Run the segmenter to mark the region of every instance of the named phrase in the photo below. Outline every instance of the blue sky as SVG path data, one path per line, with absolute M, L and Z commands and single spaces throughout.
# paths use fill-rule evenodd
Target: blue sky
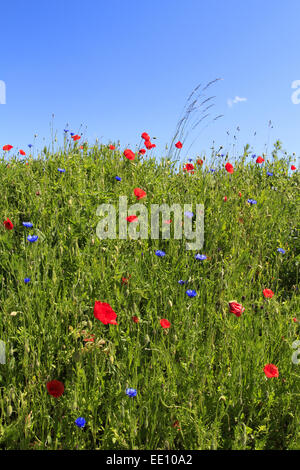
M 34 133 L 36 150 L 51 145 L 51 120 L 60 144 L 65 126 L 75 133 L 82 133 L 91 144 L 97 138 L 104 144 L 120 141 L 122 149 L 128 147 L 134 150 L 140 145 L 140 133 L 148 132 L 158 147 L 151 152 L 158 157 L 165 154 L 165 146 L 170 143 L 188 96 L 199 83 L 205 84 L 216 78 L 223 78 L 208 90 L 206 97 L 215 96 L 211 115 L 201 126 L 190 133 L 181 152 L 181 158 L 191 158 L 209 151 L 213 141 L 236 155 L 247 142 L 252 146 L 254 153 L 260 154 L 279 137 L 288 152 L 300 154 L 300 104 L 292 103 L 292 82 L 299 80 L 298 88 L 300 97 L 300 0 L 225 0 L 184 0 L 152 0 L 148 2 L 132 0 L 72 0 L 30 1 L 13 0 L 0 6 L 1 28 L 0 80 L 6 83 L 6 103 L 0 106 L 0 147 L 9 144 L 27 151 L 29 143 L 34 143 Z M 200 132 L 200 136 L 187 154 L 187 149 Z M 214 117 L 221 114 L 223 118 L 211 123 Z M 202 116 L 197 113 L 193 122 Z M 272 120 L 273 130 L 267 125 Z

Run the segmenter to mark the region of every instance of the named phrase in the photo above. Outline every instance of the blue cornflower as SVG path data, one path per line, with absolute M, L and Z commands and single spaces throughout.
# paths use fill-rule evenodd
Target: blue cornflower
M 187 282 L 186 281 L 180 280 L 177 282 L 181 285 L 183 285 Z
M 27 227 L 28 228 L 34 227 L 33 226 L 33 224 L 29 222 L 23 222 L 23 224 L 22 222 L 23 226 Z
M 126 390 L 126 394 L 131 397 L 135 397 L 137 394 L 137 390 L 133 388 L 127 388 Z
M 285 250 L 281 248 L 278 248 L 277 251 L 283 254 L 285 254 Z
M 71 132 L 70 134 L 71 136 L 75 135 L 75 134 Z
M 29 278 L 24 278 L 24 280 L 25 284 L 26 284 L 32 280 Z
M 189 297 L 193 297 L 197 296 L 197 294 L 195 290 L 187 290 L 186 293 Z
M 82 417 L 80 417 L 75 420 L 75 424 L 80 428 L 83 428 L 85 426 L 86 422 L 86 420 Z
M 267 174 L 269 176 L 273 176 L 273 173 L 268 171 Z
M 207 256 L 205 255 L 197 254 L 195 257 L 196 260 L 203 260 L 207 259 Z
M 248 199 L 247 202 L 252 205 L 255 204 L 257 204 L 257 201 L 252 199 Z
M 154 253 L 159 257 L 164 257 L 166 253 L 164 251 L 158 250 Z
M 27 238 L 27 240 L 31 242 L 35 242 L 38 238 L 38 236 L 36 235 L 31 235 L 33 236 L 29 235 Z
M 253 154 L 252 157 L 253 159 L 256 158 L 256 154 Z
M 211 173 L 216 171 L 216 169 L 212 169 L 212 168 L 209 170 Z
M 190 158 L 190 159 L 187 160 L 190 162 L 192 162 L 194 160 Z
M 32 144 L 28 144 L 28 146 L 30 149 L 33 145 Z
M 58 171 L 61 172 L 65 172 L 67 170 L 59 168 L 58 167 Z
M 70 131 L 68 129 L 64 129 L 65 134 L 66 133 Z
M 187 211 L 184 213 L 185 216 L 191 219 L 191 217 L 192 219 L 194 215 L 193 212 Z
M 118 181 L 121 181 L 121 177 L 117 176 L 114 178 Z

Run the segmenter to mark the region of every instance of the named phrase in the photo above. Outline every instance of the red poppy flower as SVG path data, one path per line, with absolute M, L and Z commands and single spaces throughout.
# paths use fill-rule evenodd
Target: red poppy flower
M 175 145 L 176 148 L 181 149 L 183 146 L 181 142 L 179 140 Z
M 242 305 L 235 302 L 229 302 L 229 306 L 230 312 L 235 314 L 238 317 L 242 316 L 241 315 L 245 310 L 245 309 Z
M 180 426 L 179 421 L 177 420 L 173 423 L 173 427 L 177 429 L 179 431 L 181 429 Z
M 198 159 L 197 162 L 198 165 L 202 166 L 203 164 L 203 160 L 202 159 Z
M 145 140 L 146 141 L 150 141 L 150 139 L 149 135 L 145 132 L 143 134 L 142 132 L 141 138 Z
M 134 215 L 130 216 L 129 215 L 126 219 L 127 221 L 131 223 L 132 222 L 138 220 L 138 217 Z
M 3 145 L 3 150 L 6 151 L 8 151 L 12 149 L 14 147 L 10 145 L 5 145 L 4 147 Z
M 63 393 L 64 391 L 64 387 L 63 383 L 57 380 L 52 380 L 46 384 L 49 394 L 56 398 L 60 397 Z
M 279 375 L 278 369 L 275 365 L 271 364 L 266 364 L 263 370 L 266 376 L 266 377 L 271 378 L 280 376 Z
M 156 146 L 156 144 L 151 144 L 150 149 L 157 147 Z
M 135 154 L 129 149 L 125 149 L 124 153 L 122 154 L 129 160 L 134 160 L 135 158 Z
M 190 173 L 194 174 L 194 165 L 190 163 L 187 163 L 183 169 L 183 171 L 192 172 Z
M 133 316 L 132 319 L 135 323 L 138 323 L 139 322 L 139 318 L 137 316 Z
M 122 277 L 122 282 L 123 284 L 127 284 L 128 282 L 131 277 L 131 275 L 129 275 L 129 278 Z
M 298 321 L 296 317 L 293 318 L 294 323 L 297 323 Z
M 89 338 L 84 338 L 83 341 L 88 342 L 94 342 L 95 335 L 94 334 Z
M 296 170 L 296 166 L 292 165 L 291 168 L 291 170 L 295 171 Z
M 111 145 L 109 147 L 110 150 L 115 150 L 115 146 Z
M 19 153 L 23 156 L 27 155 L 26 154 L 23 150 L 20 150 Z
M 140 200 L 140 199 L 145 197 L 146 196 L 146 192 L 143 190 L 139 188 L 135 188 L 134 191 L 134 193 L 138 200 Z
M 9 218 L 6 218 L 8 219 L 4 221 L 3 224 L 5 225 L 6 229 L 10 230 L 13 229 L 14 226 L 13 225 Z
M 144 149 L 140 149 L 139 152 L 139 154 L 143 154 L 143 156 L 146 152 L 146 150 Z
M 161 324 L 162 328 L 168 328 L 172 325 L 171 324 L 167 319 L 161 319 L 160 322 L 160 326 Z
M 73 141 L 77 141 L 82 137 L 78 135 L 73 135 L 75 136 L 72 136 Z
M 144 144 L 145 146 L 149 151 L 152 147 L 152 143 L 151 145 L 150 139 L 149 141 L 145 141 Z
M 242 197 L 242 193 L 240 191 L 238 195 L 240 196 L 238 197 Z
M 274 294 L 274 292 L 272 290 L 268 289 L 264 289 L 263 291 L 263 295 L 267 298 L 272 298 Z
M 169 224 L 173 223 L 172 222 L 172 219 L 170 219 L 165 221 L 164 222 L 164 223 Z
M 113 311 L 112 307 L 107 303 L 102 302 L 98 301 L 95 301 L 94 310 L 94 317 L 99 320 L 104 324 L 106 325 L 108 324 L 112 324 L 117 325 L 116 318 L 117 318 L 117 314 Z
M 225 196 L 224 199 L 225 203 L 227 200 L 227 196 Z
M 260 164 L 264 162 L 265 160 L 260 156 L 256 159 L 256 163 L 259 163 Z
M 226 169 L 228 173 L 233 174 L 234 172 L 234 168 L 232 164 L 228 162 L 227 162 L 225 166 L 225 170 Z

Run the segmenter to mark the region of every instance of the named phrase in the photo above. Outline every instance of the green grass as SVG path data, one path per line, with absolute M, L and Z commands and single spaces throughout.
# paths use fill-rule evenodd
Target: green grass
M 194 176 L 175 171 L 175 164 L 164 159 L 159 163 L 147 156 L 130 162 L 119 151 L 95 146 L 80 152 L 77 145 L 50 155 L 48 151 L 26 164 L 13 157 L 8 168 L 3 158 L 0 165 L 1 190 L 0 265 L 0 339 L 6 343 L 6 364 L 0 364 L 0 449 L 189 449 L 300 449 L 300 366 L 292 363 L 292 343 L 300 338 L 300 324 L 292 321 L 299 313 L 299 171 L 288 176 L 290 160 L 278 157 L 276 149 L 270 162 L 259 166 L 245 155 L 233 163 L 236 171 L 230 176 L 224 169 L 225 158 L 219 160 L 217 173 L 208 173 L 204 167 L 197 167 Z M 207 254 L 208 260 L 197 262 L 194 258 L 196 252 L 186 250 L 185 240 L 100 240 L 95 231 L 100 218 L 96 216 L 97 207 L 106 201 L 118 205 L 119 196 L 128 196 L 128 204 L 137 203 L 133 191 L 136 186 L 148 192 L 143 204 L 203 203 L 205 210 L 205 244 L 200 253 Z M 93 317 L 95 300 L 109 303 L 117 314 L 118 325 L 104 325 Z M 59 399 L 47 393 L 46 383 L 55 379 L 64 382 L 65 392 Z M 246 309 L 240 318 L 229 312 L 228 303 L 231 299 L 241 303 Z M 278 366 L 279 377 L 267 379 L 262 369 L 268 362 Z M 197 291 L 197 298 L 189 298 L 185 293 L 187 287 L 178 284 L 181 279 L 189 282 L 187 286 Z M 86 428 L 79 429 L 74 422 L 80 415 L 86 419 Z M 162 317 L 172 322 L 169 330 L 162 329 L 159 321 Z M 127 387 L 137 388 L 137 397 L 129 398 L 125 392 Z M 264 288 L 272 289 L 275 295 L 270 299 L 264 299 Z M 8 231 L 2 223 L 8 217 L 15 227 Z M 95 335 L 95 343 L 87 343 L 82 340 L 91 333 Z M 30 233 L 40 238 L 33 244 L 26 239 Z M 157 249 L 166 251 L 164 259 L 154 255 Z M 33 228 L 24 228 L 22 221 L 33 223 Z M 257 199 L 257 205 L 248 205 L 248 198 Z M 133 314 L 140 318 L 138 325 L 132 321 Z M 286 249 L 285 255 L 277 252 L 278 246 Z M 275 176 L 267 177 L 265 165 Z M 121 278 L 130 276 L 128 284 L 123 284 Z M 57 168 L 66 168 L 66 173 L 59 173 Z M 31 277 L 31 282 L 24 284 L 25 277 Z M 122 178 L 121 183 L 115 180 L 116 174 Z M 178 420 L 180 429 L 173 426 Z

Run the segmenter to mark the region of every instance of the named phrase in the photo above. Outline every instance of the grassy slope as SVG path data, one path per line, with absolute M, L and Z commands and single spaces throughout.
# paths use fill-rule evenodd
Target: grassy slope
M 1 194 L 1 223 L 8 217 L 14 224 L 13 230 L 0 229 L 0 339 L 7 344 L 7 362 L 0 365 L 0 448 L 5 449 L 291 449 L 300 447 L 299 412 L 300 368 L 292 362 L 292 343 L 299 338 L 300 324 L 292 322 L 299 309 L 298 273 L 299 253 L 299 192 L 299 172 L 287 177 L 287 161 L 274 158 L 267 168 L 275 174 L 269 178 L 264 168 L 254 163 L 246 165 L 243 158 L 234 163 L 235 171 L 231 176 L 224 169 L 224 158 L 218 172 L 210 174 L 199 167 L 194 175 L 178 174 L 165 162 L 160 165 L 151 160 L 129 162 L 119 152 L 95 147 L 83 153 L 76 149 L 47 156 L 47 160 L 31 160 L 28 166 L 14 160 L 8 169 L 3 161 L 0 166 Z M 144 203 L 203 203 L 205 207 L 205 243 L 201 252 L 209 256 L 205 262 L 194 260 L 195 252 L 186 250 L 184 240 L 98 240 L 96 233 L 98 205 L 104 202 L 118 203 L 118 195 L 128 195 L 128 205 L 137 202 L 132 190 L 136 187 L 142 188 L 148 193 Z M 109 303 L 117 314 L 118 326 L 104 325 L 93 317 L 95 300 Z M 46 383 L 55 378 L 65 384 L 65 393 L 57 400 L 47 393 Z M 245 311 L 239 319 L 227 310 L 230 299 L 243 304 Z M 279 378 L 267 379 L 262 369 L 266 363 L 274 363 L 279 369 Z M 188 287 L 198 292 L 196 299 L 185 295 L 186 287 L 178 284 L 179 279 L 189 280 Z M 84 429 L 77 428 L 73 422 L 80 415 L 88 421 Z M 124 392 L 128 386 L 138 390 L 137 398 L 130 398 Z M 166 317 L 171 323 L 170 330 L 163 330 L 158 321 Z M 273 289 L 273 299 L 263 299 L 263 288 Z M 39 234 L 38 242 L 31 243 L 26 239 L 29 234 Z M 86 343 L 82 339 L 95 333 L 95 343 Z M 165 258 L 155 256 L 155 249 L 166 250 Z M 23 226 L 22 221 L 31 221 L 34 226 L 30 229 Z M 258 201 L 257 205 L 246 204 L 249 197 Z M 128 285 L 122 284 L 121 277 L 130 277 Z M 138 325 L 131 320 L 134 314 L 140 318 Z M 278 246 L 287 250 L 284 255 L 277 252 Z M 24 284 L 24 277 L 31 277 L 31 283 Z M 66 168 L 66 173 L 59 173 L 57 168 Z M 179 420 L 180 430 L 172 425 Z M 121 183 L 115 180 L 116 175 L 122 177 Z

